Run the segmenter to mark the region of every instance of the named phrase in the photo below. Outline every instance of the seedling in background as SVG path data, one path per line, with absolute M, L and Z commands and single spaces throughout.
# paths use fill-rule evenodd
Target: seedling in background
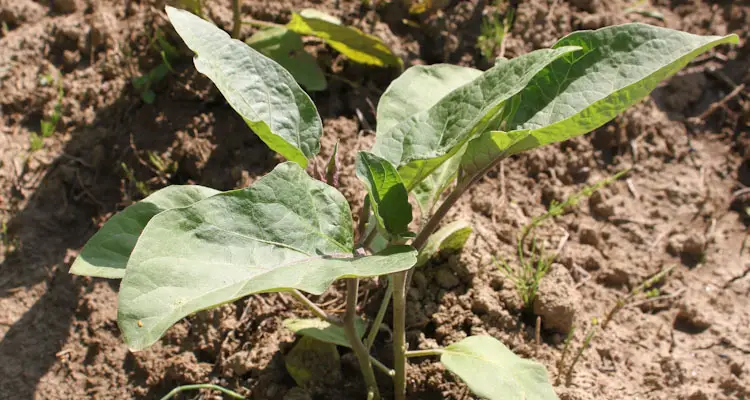
M 608 324 L 620 310 L 633 301 L 639 294 L 643 293 L 648 301 L 659 299 L 668 296 L 660 296 L 660 290 L 652 287 L 667 277 L 674 268 L 674 266 L 670 266 L 663 269 L 634 288 L 625 296 L 617 299 L 614 305 L 607 314 L 601 326 L 602 331 L 606 330 Z M 563 375 L 565 376 L 565 385 L 570 387 L 575 366 L 584 352 L 589 346 L 599 327 L 599 318 L 592 318 L 592 326 L 586 335 L 581 346 L 575 356 L 569 367 L 565 369 L 565 362 L 574 333 L 575 329 L 575 325 L 572 326 L 565 340 L 563 351 L 557 365 L 558 374 L 555 385 L 560 385 Z M 668 297 L 674 297 L 673 294 Z
M 133 86 L 140 94 L 143 101 L 147 104 L 153 104 L 156 98 L 156 93 L 151 89 L 155 84 L 163 80 L 173 70 L 171 66 L 170 60 L 176 59 L 179 55 L 177 50 L 164 36 L 161 30 L 157 29 L 148 47 L 158 50 L 161 57 L 162 62 L 145 74 L 132 79 Z
M 53 135 L 62 116 L 62 103 L 64 95 L 63 85 L 61 77 L 56 78 L 51 74 L 47 74 L 40 78 L 39 83 L 43 86 L 47 86 L 56 84 L 58 89 L 52 114 L 46 119 L 42 119 L 40 122 L 40 134 L 31 133 L 30 138 L 30 145 L 31 151 L 36 151 L 41 149 L 44 145 L 43 138 L 47 138 Z
M 411 67 L 390 85 L 379 102 L 375 145 L 357 156 L 357 175 L 365 185 L 369 204 L 356 231 L 347 199 L 334 187 L 311 177 L 305 170 L 319 152 L 322 122 L 312 101 L 285 68 L 206 21 L 186 11 L 167 8 L 171 23 L 196 55 L 196 68 L 209 77 L 261 140 L 288 160 L 245 189 L 222 192 L 200 186 L 171 186 L 154 193 L 111 218 L 85 246 L 71 268 L 72 273 L 122 279 L 118 300 L 118 323 L 128 347 L 136 351 L 153 345 L 172 325 L 192 313 L 221 305 L 254 293 L 288 292 L 327 324 L 325 335 L 311 324 L 297 333 L 351 348 L 359 361 L 369 399 L 381 398 L 372 365 L 383 365 L 373 358 L 361 338 L 372 336 L 358 329 L 357 292 L 360 278 L 387 275 L 392 283 L 393 317 L 393 374 L 395 399 L 406 399 L 406 358 L 435 355 L 479 397 L 494 399 L 556 399 L 544 366 L 518 357 L 491 336 L 472 336 L 441 349 L 409 351 L 405 338 L 406 283 L 431 235 L 457 200 L 488 171 L 508 156 L 587 133 L 607 122 L 643 97 L 699 54 L 719 44 L 737 42 L 737 36 L 703 37 L 647 25 L 631 24 L 569 34 L 550 49 L 539 50 L 501 63 L 485 72 L 444 65 Z M 325 313 L 302 293 L 321 294 L 337 279 L 346 279 L 346 314 L 343 321 Z M 429 211 L 447 186 L 452 188 L 443 202 L 410 233 L 412 212 L 407 193 L 412 192 L 425 203 L 419 206 Z M 385 248 L 373 250 L 377 237 Z
M 264 55 L 275 61 L 289 71 L 299 84 L 309 91 L 321 91 L 326 89 L 327 85 L 325 74 L 314 57 L 304 50 L 303 36 L 313 36 L 323 40 L 333 48 L 354 62 L 379 67 L 390 67 L 403 68 L 403 61 L 394 55 L 385 43 L 375 36 L 367 34 L 353 27 L 343 25 L 340 19 L 313 9 L 306 9 L 294 14 L 288 24 L 282 25 L 261 21 L 245 21 L 246 24 L 263 27 L 245 42 Z
M 513 24 L 515 9 L 509 5 L 504 7 L 502 4 L 508 2 L 505 0 L 498 0 L 494 10 L 490 12 L 483 18 L 481 26 L 480 35 L 477 42 L 477 46 L 485 60 L 493 60 L 497 57 L 502 58 L 505 52 L 505 40 Z M 501 13 L 501 8 L 505 8 L 505 14 Z

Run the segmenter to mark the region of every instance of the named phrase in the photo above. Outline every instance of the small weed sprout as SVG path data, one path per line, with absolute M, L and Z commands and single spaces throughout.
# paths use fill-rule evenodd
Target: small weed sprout
M 167 8 L 169 19 L 188 47 L 196 53 L 196 68 L 211 79 L 228 102 L 267 145 L 288 160 L 246 188 L 224 192 L 197 185 L 165 187 L 113 216 L 87 243 L 70 269 L 75 274 L 120 279 L 118 299 L 118 325 L 125 341 L 134 351 L 152 346 L 175 323 L 192 314 L 257 293 L 286 292 L 306 306 L 317 318 L 285 320 L 284 326 L 305 337 L 305 343 L 321 343 L 338 356 L 337 346 L 351 350 L 359 362 L 366 399 L 381 399 L 375 367 L 392 380 L 395 400 L 405 400 L 408 358 L 435 356 L 479 397 L 492 400 L 521 397 L 544 400 L 557 398 L 543 365 L 520 358 L 492 335 L 471 336 L 438 349 L 410 351 L 406 339 L 406 293 L 412 272 L 442 248 L 461 248 L 471 228 L 454 222 L 439 228 L 455 202 L 489 171 L 509 156 L 585 134 L 614 118 L 700 54 L 722 43 L 737 43 L 737 36 L 698 36 L 643 24 L 631 24 L 573 33 L 551 47 L 506 60 L 485 71 L 443 64 L 409 68 L 389 86 L 378 103 L 375 143 L 370 150 L 357 153 L 355 170 L 367 193 L 360 221 L 356 225 L 350 204 L 336 186 L 337 171 L 327 171 L 325 182 L 309 174 L 320 150 L 323 125 L 313 101 L 284 67 L 190 12 Z M 393 293 L 384 297 L 380 311 L 392 302 L 393 362 L 389 367 L 374 358 L 370 347 L 380 331 L 380 321 L 366 320 L 358 312 L 360 279 L 387 276 Z M 294 14 L 287 28 L 301 35 L 322 34 L 333 48 L 345 48 L 343 39 L 328 34 L 352 35 L 328 17 Z M 322 294 L 337 279 L 346 280 L 346 312 L 343 320 L 325 312 L 303 293 Z M 394 57 L 379 41 L 360 35 L 355 38 L 369 47 L 346 54 L 353 61 L 377 64 Z M 521 234 L 519 249 L 534 227 L 590 193 L 586 192 L 550 209 L 549 216 L 537 219 Z M 429 217 L 412 224 L 411 191 L 423 210 L 432 210 L 436 202 L 441 203 Z M 528 279 L 536 283 L 549 261 L 541 257 Z M 550 110 L 548 93 L 556 93 L 554 110 Z M 566 75 L 565 85 L 548 78 Z M 129 180 L 135 181 L 133 171 L 123 166 Z M 622 61 L 640 59 L 638 66 Z
M 30 143 L 30 148 L 32 152 L 42 149 L 44 145 L 43 139 L 50 137 L 53 135 L 62 117 L 62 113 L 64 93 L 62 77 L 58 76 L 56 79 L 52 74 L 48 74 L 41 77 L 39 80 L 40 85 L 45 86 L 56 84 L 57 86 L 57 94 L 53 108 L 52 114 L 47 118 L 40 120 L 40 132 L 39 134 L 32 132 L 29 139 Z
M 608 324 L 620 310 L 633 301 L 639 294 L 643 293 L 648 301 L 654 300 L 667 296 L 660 296 L 660 289 L 651 287 L 666 278 L 675 266 L 670 266 L 663 269 L 634 288 L 625 296 L 617 300 L 606 316 L 600 327 L 601 331 L 606 330 Z M 574 370 L 576 364 L 584 352 L 588 347 L 599 327 L 599 318 L 593 318 L 591 328 L 585 337 L 583 342 L 570 366 L 565 370 L 565 362 L 574 333 L 575 329 L 575 324 L 571 329 L 565 339 L 563 350 L 557 364 L 558 375 L 556 381 L 556 385 L 559 385 L 564 374 L 566 387 L 571 384 Z
M 521 239 L 517 241 L 517 255 L 519 263 L 519 268 L 513 268 L 504 260 L 499 261 L 493 257 L 495 263 L 505 275 L 509 279 L 512 281 L 526 308 L 530 310 L 533 305 L 541 279 L 545 276 L 554 260 L 556 256 L 545 256 L 543 248 L 537 246 L 537 240 L 533 237 L 531 247 L 530 256 L 525 256 Z
M 503 3 L 507 3 L 507 0 L 498 0 L 494 10 L 489 12 L 484 17 L 480 29 L 480 35 L 477 42 L 477 46 L 484 59 L 491 61 L 497 57 L 502 58 L 505 53 L 505 41 L 508 34 L 513 25 L 515 9 L 509 5 L 503 7 Z M 505 13 L 500 12 L 501 8 L 505 8 Z
M 625 175 L 629 169 L 618 172 L 614 175 L 601 180 L 592 185 L 586 187 L 568 197 L 562 202 L 552 201 L 546 213 L 533 218 L 528 224 L 523 227 L 520 235 L 517 240 L 517 257 L 519 267 L 514 268 L 505 260 L 498 260 L 493 256 L 494 263 L 515 286 L 526 308 L 531 310 L 541 279 L 545 276 L 558 254 L 546 256 L 543 246 L 538 246 L 537 239 L 532 236 L 530 254 L 525 256 L 525 244 L 528 237 L 539 226 L 544 222 L 559 216 L 573 207 L 577 206 L 580 201 L 591 196 L 600 189 L 607 186 Z

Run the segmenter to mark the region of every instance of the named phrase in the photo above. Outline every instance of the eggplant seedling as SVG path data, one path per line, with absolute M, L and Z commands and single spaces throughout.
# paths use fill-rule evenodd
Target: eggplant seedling
M 391 84 L 378 103 L 376 140 L 370 151 L 358 153 L 355 170 L 367 189 L 366 206 L 356 229 L 347 199 L 334 187 L 309 175 L 305 169 L 319 151 L 323 125 L 313 102 L 286 69 L 210 23 L 186 11 L 168 8 L 169 19 L 189 48 L 195 52 L 196 69 L 209 77 L 260 139 L 288 160 L 247 188 L 222 192 L 202 186 L 171 186 L 158 191 L 112 217 L 86 245 L 70 269 L 75 274 L 122 279 L 118 299 L 118 323 L 126 343 L 134 351 L 153 345 L 173 324 L 192 313 L 221 305 L 254 293 L 287 292 L 310 308 L 319 320 L 298 320 L 286 325 L 300 334 L 351 348 L 359 362 L 368 398 L 382 398 L 372 365 L 383 366 L 370 355 L 370 333 L 358 328 L 357 291 L 361 277 L 389 276 L 393 303 L 393 365 L 393 396 L 400 400 L 406 398 L 406 364 L 409 357 L 439 356 L 446 368 L 462 379 L 477 396 L 490 399 L 556 399 L 544 366 L 518 357 L 492 336 L 472 336 L 441 349 L 409 351 L 405 337 L 406 283 L 433 232 L 460 197 L 489 170 L 508 156 L 591 132 L 639 100 L 698 55 L 722 43 L 737 43 L 737 36 L 700 36 L 638 23 L 572 33 L 551 47 L 499 62 L 487 71 L 449 65 L 417 66 L 407 70 Z M 344 320 L 328 315 L 302 293 L 321 294 L 337 279 L 346 279 L 347 301 Z M 409 192 L 414 193 L 423 210 L 432 210 L 414 233 Z

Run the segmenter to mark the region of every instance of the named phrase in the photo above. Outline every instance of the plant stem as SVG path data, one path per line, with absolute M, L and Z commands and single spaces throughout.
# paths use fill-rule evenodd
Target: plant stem
M 423 350 L 419 350 L 407 351 L 406 350 L 405 355 L 407 358 L 419 357 L 436 356 L 442 355 L 444 351 L 443 349 L 427 349 Z
M 341 326 L 342 322 L 330 316 L 313 302 L 298 290 L 295 289 L 290 291 L 293 297 L 302 303 L 310 309 L 317 317 L 327 321 L 335 325 Z
M 355 325 L 357 298 L 359 283 L 358 278 L 349 278 L 345 280 L 347 285 L 346 304 L 346 311 L 344 321 L 344 326 L 347 338 L 359 362 L 360 368 L 368 390 L 374 400 L 379 400 L 380 396 L 377 384 L 370 360 L 369 352 L 365 347 L 357 333 Z
M 176 387 L 169 392 L 168 394 L 161 398 L 161 400 L 166 400 L 170 399 L 180 392 L 189 390 L 206 389 L 210 389 L 214 390 L 219 391 L 235 399 L 245 399 L 245 397 L 235 392 L 217 385 L 211 384 L 192 384 L 190 385 L 185 385 Z
M 582 345 L 579 349 L 570 366 L 566 374 L 566 381 L 565 386 L 570 386 L 572 380 L 572 376 L 575 366 L 579 360 L 581 356 L 590 343 L 596 333 L 596 326 L 594 326 L 589 332 L 586 336 Z
M 394 357 L 394 368 L 396 372 L 394 380 L 394 396 L 396 400 L 405 400 L 406 392 L 406 353 L 407 349 L 406 345 L 405 328 L 405 309 L 406 303 L 405 288 L 407 272 L 403 271 L 392 274 L 393 294 L 393 325 L 394 337 L 393 341 Z
M 375 367 L 379 369 L 384 373 L 389 376 L 393 378 L 395 375 L 395 370 L 391 369 L 378 360 L 372 356 L 370 356 L 370 360 Z
M 418 250 L 422 249 L 430 236 L 450 209 L 473 182 L 474 178 L 463 183 L 459 183 L 453 191 L 448 196 L 433 215 L 428 220 L 411 245 Z
M 393 290 L 393 281 L 389 276 L 388 285 L 384 297 L 381 302 L 380 307 L 371 327 L 365 342 L 365 345 L 368 350 L 369 351 L 373 345 L 383 320 L 392 296 Z
M 240 0 L 232 0 L 233 22 L 232 34 L 232 38 L 237 39 L 239 38 L 241 32 L 241 28 L 242 24 L 240 10 Z

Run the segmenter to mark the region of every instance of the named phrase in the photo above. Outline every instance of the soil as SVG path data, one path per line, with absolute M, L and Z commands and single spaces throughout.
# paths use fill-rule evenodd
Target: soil
M 705 116 L 705 112 L 741 84 L 750 85 L 749 1 L 655 0 L 644 2 L 590 0 L 510 1 L 517 18 L 505 42 L 507 58 L 549 45 L 571 31 L 637 21 L 703 34 L 739 34 L 742 43 L 701 57 L 642 102 L 592 134 L 512 158 L 465 195 L 446 220 L 467 219 L 475 231 L 462 253 L 441 255 L 417 273 L 409 291 L 408 338 L 411 349 L 450 344 L 469 335 L 490 334 L 519 354 L 544 363 L 561 399 L 750 399 L 750 255 L 746 245 L 750 215 L 750 99 L 746 88 Z M 296 338 L 281 325 L 284 318 L 310 315 L 284 294 L 257 295 L 184 319 L 151 349 L 132 354 L 122 342 L 116 322 L 117 281 L 72 276 L 67 270 L 80 248 L 106 219 L 148 192 L 170 184 L 197 183 L 225 190 L 248 185 L 280 161 L 246 126 L 207 79 L 196 72 L 185 48 L 170 29 L 159 4 L 147 1 L 81 0 L 50 1 L 0 0 L 0 251 L 0 399 L 159 398 L 177 385 L 213 382 L 257 399 L 363 399 L 363 385 L 351 354 L 342 349 L 340 379 L 330 379 L 309 390 L 298 389 L 283 363 Z M 358 0 L 288 0 L 276 2 L 245 0 L 241 9 L 245 17 L 278 22 L 288 21 L 290 10 L 319 8 L 384 39 L 408 65 L 443 62 L 487 68 L 476 46 L 482 15 L 492 8 L 488 1 L 444 1 L 426 14 L 411 17 L 401 1 L 381 2 L 377 10 Z M 332 50 L 316 43 L 310 44 L 331 77 L 327 91 L 312 95 L 324 121 L 323 161 L 339 141 L 342 191 L 357 206 L 364 190 L 353 175 L 354 154 L 373 143 L 374 108 L 381 93 L 398 72 L 354 65 Z M 625 168 L 632 168 L 626 176 L 537 230 L 536 237 L 548 252 L 562 249 L 542 283 L 532 313 L 524 308 L 512 282 L 494 265 L 493 256 L 516 265 L 515 240 L 520 228 L 554 201 Z M 467 387 L 431 358 L 411 363 L 408 384 L 409 399 L 472 399 Z M 131 82 L 160 64 L 161 56 L 153 41 L 158 29 L 183 52 L 165 79 L 153 83 L 154 103 L 149 105 Z M 648 278 L 671 265 L 674 270 L 657 284 L 656 298 L 637 297 L 603 324 L 612 307 Z M 596 334 L 567 381 L 558 364 L 568 329 L 572 328 L 569 361 L 593 328 Z M 230 0 L 205 0 L 205 15 L 227 29 L 231 28 Z M 61 117 L 54 133 L 32 148 L 33 137 L 57 107 L 58 84 L 62 86 Z M 343 300 L 339 285 L 314 299 L 330 312 L 341 312 Z M 364 311 L 374 314 L 384 290 L 368 283 Z M 385 331 L 376 344 L 378 356 L 389 364 L 390 341 Z M 214 392 L 191 392 L 181 398 L 218 398 Z M 535 314 L 541 316 L 540 343 L 535 339 Z M 386 377 L 380 375 L 385 394 L 390 394 Z

